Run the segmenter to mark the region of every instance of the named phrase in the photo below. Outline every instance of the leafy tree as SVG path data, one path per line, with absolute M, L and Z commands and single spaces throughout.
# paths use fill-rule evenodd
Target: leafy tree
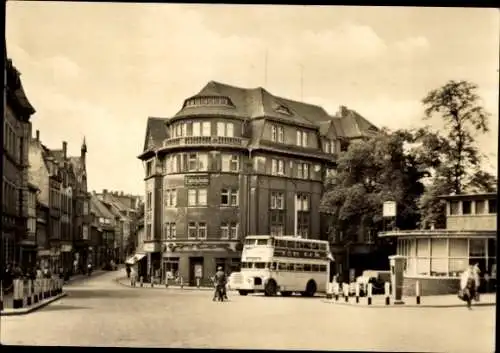
M 422 100 L 425 110 L 425 119 L 430 119 L 437 115 L 444 121 L 444 137 L 438 132 L 431 132 L 428 128 L 419 130 L 419 137 L 422 142 L 419 153 L 422 158 L 427 158 L 427 162 L 433 171 L 430 185 L 426 189 L 420 200 L 422 224 L 425 228 L 433 224 L 438 228 L 443 228 L 445 224 L 445 204 L 438 196 L 450 194 L 459 194 L 467 191 L 472 192 L 491 192 L 496 190 L 496 178 L 481 169 L 482 157 L 476 143 L 476 135 L 488 132 L 488 121 L 489 115 L 480 104 L 480 98 L 476 93 L 478 88 L 475 84 L 465 81 L 450 81 L 443 86 L 432 91 Z

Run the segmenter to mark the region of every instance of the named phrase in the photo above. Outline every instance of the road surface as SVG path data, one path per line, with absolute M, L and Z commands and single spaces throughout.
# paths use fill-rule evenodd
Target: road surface
M 67 286 L 68 296 L 36 312 L 23 316 L 0 317 L 1 343 L 17 345 L 154 347 L 280 349 L 366 350 L 437 352 L 493 352 L 495 332 L 495 307 L 477 307 L 470 311 L 464 307 L 454 308 L 368 308 L 330 304 L 318 298 L 241 296 L 234 294 L 230 296 L 231 302 L 221 303 L 211 301 L 212 292 L 191 290 L 138 288 L 134 289 L 121 286 L 112 280 L 119 274 L 112 272 Z

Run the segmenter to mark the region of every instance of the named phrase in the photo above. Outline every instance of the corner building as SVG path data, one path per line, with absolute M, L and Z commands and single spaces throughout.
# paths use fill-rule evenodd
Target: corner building
M 347 149 L 349 142 L 376 134 L 378 129 L 357 113 L 342 106 L 336 116 L 331 116 L 321 107 L 275 96 L 262 88 L 244 89 L 210 81 L 198 94 L 185 100 L 181 110 L 171 118 L 148 118 L 144 149 L 140 156 L 145 168 L 145 237 L 143 249 L 148 255 L 149 274 L 163 274 L 168 271 L 178 272 L 188 284 L 194 284 L 197 276 L 202 277 L 202 283 L 207 283 L 219 265 L 228 271 L 238 270 L 243 238 L 248 234 L 299 235 L 305 238 L 328 239 L 326 232 L 322 229 L 319 209 L 324 180 L 328 173 L 334 173 L 337 153 Z

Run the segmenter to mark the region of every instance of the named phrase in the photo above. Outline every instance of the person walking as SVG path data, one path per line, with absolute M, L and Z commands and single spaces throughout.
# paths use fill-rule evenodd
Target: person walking
M 215 275 L 214 278 L 215 289 L 214 294 L 213 301 L 216 301 L 218 297 L 223 297 L 219 299 L 225 299 L 225 289 L 227 282 L 226 274 L 224 272 L 221 266 L 219 266 Z
M 465 301 L 469 310 L 471 310 L 472 302 L 473 299 L 477 300 L 478 298 L 479 278 L 478 269 L 473 266 L 469 266 L 462 274 L 460 280 L 460 287 L 459 298 Z
M 131 272 L 130 264 L 129 266 L 127 263 L 126 268 L 127 278 L 130 278 Z

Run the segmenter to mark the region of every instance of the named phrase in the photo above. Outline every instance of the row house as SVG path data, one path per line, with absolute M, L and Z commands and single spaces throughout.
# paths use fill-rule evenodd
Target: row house
M 36 131 L 35 137 L 31 138 L 29 158 L 30 163 L 29 174 L 30 182 L 38 188 L 37 203 L 37 233 L 36 242 L 38 263 L 43 266 L 49 266 L 54 272 L 61 268 L 65 271 L 72 272 L 85 268 L 89 244 L 89 231 L 90 215 L 88 215 L 88 196 L 86 190 L 86 170 L 85 166 L 86 148 L 85 140 L 81 147 L 81 153 L 79 157 L 72 157 L 68 155 L 67 142 L 62 142 L 62 149 L 50 149 L 40 141 L 40 132 Z
M 2 210 L 1 214 L 2 220 L 0 262 L 2 268 L 9 263 L 18 263 L 25 268 L 32 266 L 34 262 L 35 243 L 32 232 L 28 231 L 28 200 L 32 192 L 28 184 L 28 148 L 31 129 L 30 117 L 36 112 L 28 100 L 20 78 L 21 74 L 7 57 L 7 53 L 5 48 L 4 53 L 4 109 L 2 125 L 3 133 L 2 176 Z
M 98 249 L 95 250 L 99 253 L 97 257 L 101 262 L 97 264 L 103 265 L 107 264 L 112 260 L 116 262 L 116 257 L 119 251 L 116 233 L 117 227 L 116 216 L 111 212 L 106 204 L 98 198 L 96 194 L 93 192 L 90 197 L 90 212 L 94 215 L 95 219 L 93 226 L 98 232 L 94 231 L 98 238 L 95 239 L 95 243 L 100 244 Z
M 237 270 L 242 247 L 241 241 L 247 234 L 294 235 L 306 238 L 327 240 L 331 238 L 319 209 L 326 176 L 335 173 L 337 154 L 347 150 L 349 143 L 376 135 L 379 129 L 354 111 L 342 105 L 335 115 L 330 115 L 321 107 L 276 96 L 262 88 L 246 89 L 211 81 L 197 94 L 186 99 L 178 113 L 168 118 L 148 118 L 144 147 L 139 159 L 143 162 L 145 173 L 145 243 L 143 249 L 148 253 L 153 271 L 159 269 L 164 272 L 177 267 L 181 275 L 191 283 L 195 284 L 194 269 L 201 266 L 203 270 L 203 281 L 208 283 L 217 266 L 222 266 L 229 270 Z M 347 263 L 344 245 L 335 243 L 331 246 L 338 263 Z M 374 245 L 360 237 L 358 246 L 352 248 L 351 253 L 373 251 Z

